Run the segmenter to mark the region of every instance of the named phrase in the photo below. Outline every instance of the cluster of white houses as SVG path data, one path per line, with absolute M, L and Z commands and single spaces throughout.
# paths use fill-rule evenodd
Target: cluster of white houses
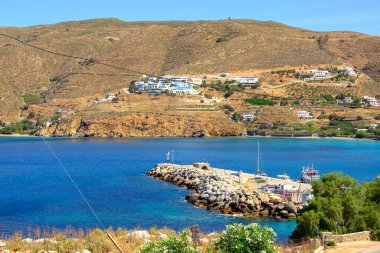
M 380 104 L 378 100 L 375 97 L 363 96 L 360 102 L 360 104 L 365 104 L 370 106 L 374 106 L 376 107 L 380 106 Z M 345 97 L 340 101 L 338 102 L 345 104 L 350 104 L 354 102 L 352 98 L 353 97 Z
M 156 94 L 164 92 L 167 92 L 171 94 L 176 94 L 197 95 L 201 92 L 193 88 L 194 85 L 193 82 L 189 82 L 189 78 L 186 76 L 163 76 L 159 78 L 155 77 L 151 77 L 147 78 L 147 81 L 139 81 L 134 83 L 135 87 L 142 92 L 146 92 L 150 94 Z M 195 80 L 198 82 L 200 80 Z
M 325 70 L 315 69 L 310 69 L 312 70 L 303 71 L 303 73 L 311 75 L 310 77 L 304 78 L 304 81 L 309 81 L 319 79 L 324 79 L 329 78 L 331 77 L 329 71 Z M 357 74 L 352 67 L 344 67 L 340 69 L 349 75 L 355 77 L 357 76 Z
M 147 77 L 145 81 L 138 81 L 134 83 L 135 87 L 142 92 L 145 92 L 151 94 L 159 94 L 157 93 L 167 92 L 171 94 L 176 94 L 197 95 L 201 93 L 193 87 L 196 86 L 203 85 L 204 79 L 194 77 L 190 78 L 186 76 L 162 76 L 160 77 Z M 257 86 L 259 82 L 259 78 L 252 76 L 244 76 L 242 77 L 235 77 L 234 81 L 247 87 L 253 87 Z

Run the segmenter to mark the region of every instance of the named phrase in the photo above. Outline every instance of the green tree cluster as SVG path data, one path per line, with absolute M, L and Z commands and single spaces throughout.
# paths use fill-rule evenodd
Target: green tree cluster
M 313 187 L 315 198 L 310 201 L 309 205 L 302 210 L 297 220 L 297 226 L 292 235 L 292 238 L 313 237 L 317 236 L 320 231 L 330 231 L 334 233 L 340 234 L 356 232 L 366 230 L 371 230 L 372 239 L 380 240 L 380 179 L 379 177 L 372 182 L 360 184 L 352 178 L 339 173 L 335 172 L 323 176 L 321 180 L 313 182 Z
M 3 134 L 7 135 L 15 133 L 24 134 L 28 134 L 32 132 L 36 129 L 36 126 L 34 125 L 29 121 L 25 119 L 15 124 L 7 125 L 1 128 L 0 129 L 0 134 Z
M 275 242 L 276 234 L 271 228 L 261 227 L 257 223 L 253 223 L 246 226 L 239 224 L 227 225 L 226 229 L 219 237 L 207 250 L 207 252 L 234 253 L 259 253 L 264 252 L 269 253 L 273 253 L 277 252 Z M 140 253 L 196 253 L 205 252 L 198 246 L 193 244 L 188 233 L 184 232 L 178 236 L 172 237 L 160 242 L 147 244 L 140 249 Z

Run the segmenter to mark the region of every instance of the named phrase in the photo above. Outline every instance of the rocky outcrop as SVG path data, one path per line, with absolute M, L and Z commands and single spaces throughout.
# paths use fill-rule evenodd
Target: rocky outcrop
M 277 218 L 295 218 L 297 214 L 297 208 L 292 202 L 288 202 L 278 196 L 259 191 L 246 189 L 243 185 L 241 185 L 237 176 L 222 173 L 221 170 L 211 169 L 207 170 L 203 170 L 190 165 L 157 164 L 154 168 L 147 172 L 147 175 L 166 182 L 170 182 L 192 191 L 190 195 L 186 196 L 186 200 L 201 208 L 206 208 L 212 211 L 233 215 L 240 214 L 248 217 L 265 216 L 269 216 Z

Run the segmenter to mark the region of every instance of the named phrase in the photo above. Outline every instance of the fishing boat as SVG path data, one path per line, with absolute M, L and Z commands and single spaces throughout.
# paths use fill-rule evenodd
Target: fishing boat
M 267 177 L 267 174 L 263 171 L 260 170 L 260 144 L 258 141 L 257 152 L 258 152 L 257 155 L 257 168 L 256 177 L 258 176 L 262 176 Z
M 299 182 L 304 183 L 311 184 L 312 182 L 320 179 L 319 171 L 314 168 L 313 164 L 309 165 L 309 164 L 306 165 L 302 167 L 302 172 L 301 176 L 299 180 Z

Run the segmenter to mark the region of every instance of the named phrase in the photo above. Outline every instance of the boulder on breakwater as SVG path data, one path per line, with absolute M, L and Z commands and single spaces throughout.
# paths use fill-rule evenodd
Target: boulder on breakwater
M 295 218 L 297 214 L 297 206 L 278 196 L 257 190 L 251 190 L 244 187 L 240 182 L 239 177 L 229 174 L 224 174 L 221 170 L 209 168 L 204 169 L 190 165 L 181 165 L 162 163 L 157 165 L 146 173 L 147 175 L 162 181 L 173 183 L 183 188 L 189 189 L 193 192 L 185 198 L 187 201 L 199 207 L 226 214 L 234 215 L 235 214 L 241 214 L 247 217 L 265 216 L 269 216 L 277 218 Z

